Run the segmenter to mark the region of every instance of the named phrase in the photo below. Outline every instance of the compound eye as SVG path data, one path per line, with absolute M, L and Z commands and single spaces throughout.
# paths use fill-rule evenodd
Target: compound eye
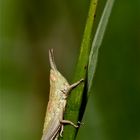
M 57 77 L 53 70 L 51 70 L 50 75 L 50 80 L 54 82 L 57 81 Z

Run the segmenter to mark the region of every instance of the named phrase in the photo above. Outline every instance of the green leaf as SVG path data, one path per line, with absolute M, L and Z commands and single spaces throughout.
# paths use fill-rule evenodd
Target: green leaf
M 90 91 L 93 81 L 94 73 L 95 75 L 95 70 L 97 63 L 98 52 L 102 42 L 105 31 L 112 8 L 114 1 L 115 0 L 107 0 L 103 13 L 96 32 L 92 45 L 91 44 L 91 38 L 93 33 L 92 31 L 93 27 L 93 23 L 94 19 L 95 11 L 97 4 L 97 0 L 91 0 L 87 21 L 83 38 L 83 41 L 82 41 L 80 54 L 76 69 L 76 70 L 74 78 L 74 83 L 82 78 L 86 79 L 85 80 L 85 82 L 72 91 L 72 92 L 68 100 L 68 102 L 66 110 L 64 117 L 64 119 L 69 120 L 75 123 L 78 121 L 82 121 L 81 120 L 83 116 L 86 105 Z M 71 125 L 67 125 L 64 129 L 63 138 L 59 138 L 65 140 L 73 140 L 77 137 L 76 136 L 78 129 L 76 129 L 72 126 Z M 87 71 L 87 67 L 88 65 L 88 69 Z M 88 71 L 88 76 L 87 74 Z
M 105 7 L 100 20 L 95 36 L 93 40 L 92 47 L 90 53 L 89 59 L 88 70 L 88 95 L 89 93 L 90 92 L 93 81 L 94 76 L 96 68 L 98 57 L 99 48 L 100 48 L 103 38 L 103 36 L 104 36 L 107 25 L 112 9 L 113 5 L 115 0 L 107 0 Z
M 94 17 L 97 5 L 98 0 L 91 0 L 89 10 L 88 16 L 86 24 L 84 33 L 83 38 L 81 45 L 80 55 L 78 61 L 74 78 L 73 82 L 75 82 L 81 79 L 82 78 L 86 79 L 87 67 L 89 56 L 91 45 L 91 41 L 93 25 Z M 68 98 L 68 101 L 65 113 L 64 118 L 65 119 L 69 120 L 75 123 L 80 120 L 79 118 L 80 110 L 82 102 L 84 86 L 84 83 L 87 83 L 85 82 L 81 84 L 73 90 Z M 65 140 L 71 140 L 75 139 L 77 133 L 77 129 L 76 129 L 69 125 L 66 125 L 64 129 L 63 138 L 59 138 Z

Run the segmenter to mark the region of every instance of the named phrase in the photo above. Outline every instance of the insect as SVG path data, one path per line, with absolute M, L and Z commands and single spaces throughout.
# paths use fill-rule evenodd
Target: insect
M 50 73 L 50 91 L 49 100 L 46 113 L 45 122 L 44 124 L 43 135 L 41 140 L 57 140 L 59 136 L 59 134 L 62 138 L 62 133 L 64 128 L 64 124 L 70 124 L 77 128 L 79 126 L 77 125 L 76 125 L 72 122 L 68 120 L 63 120 L 63 116 L 65 109 L 66 104 L 67 102 L 67 98 L 71 90 L 80 84 L 83 80 L 84 79 L 82 79 L 71 85 L 67 82 L 67 81 L 57 69 L 54 60 L 53 49 L 52 49 L 50 50 L 49 51 L 49 59 L 51 68 Z

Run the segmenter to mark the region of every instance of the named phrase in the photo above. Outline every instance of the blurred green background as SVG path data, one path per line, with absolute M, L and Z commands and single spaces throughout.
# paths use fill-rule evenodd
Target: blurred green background
M 41 137 L 45 112 L 48 99 L 49 87 L 49 75 L 48 48 L 54 48 L 55 58 L 57 66 L 61 73 L 71 82 L 80 48 L 83 33 L 90 1 L 88 0 L 82 0 L 72 1 L 66 0 L 60 1 L 54 0 L 50 1 L 46 0 L 0 0 L 0 140 L 39 140 Z M 89 99 L 83 120 L 84 124 L 80 128 L 77 139 L 82 140 L 90 139 L 97 140 L 140 140 L 140 56 L 140 0 L 116 0 L 109 22 L 103 42 L 100 50 L 98 64 L 94 80 L 94 84 L 92 90 L 92 94 Z M 105 2 L 104 0 L 99 0 L 95 24 L 96 28 Z

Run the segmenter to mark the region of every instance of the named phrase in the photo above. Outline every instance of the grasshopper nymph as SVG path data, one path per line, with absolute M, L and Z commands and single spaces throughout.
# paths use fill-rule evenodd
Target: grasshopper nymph
M 57 69 L 54 61 L 53 50 L 51 50 L 53 49 L 49 50 L 49 57 L 51 69 L 50 72 L 50 91 L 49 100 L 46 113 L 45 122 L 44 124 L 43 135 L 41 140 L 57 140 L 59 135 L 62 136 L 63 128 L 64 128 L 64 124 L 70 124 L 77 128 L 78 126 L 76 125 L 72 122 L 68 120 L 63 120 L 63 115 L 64 113 L 67 100 L 67 97 L 70 91 L 75 87 L 80 84 L 83 80 L 84 79 L 82 79 L 75 83 L 71 85 L 67 82 L 67 81 L 61 74 Z

